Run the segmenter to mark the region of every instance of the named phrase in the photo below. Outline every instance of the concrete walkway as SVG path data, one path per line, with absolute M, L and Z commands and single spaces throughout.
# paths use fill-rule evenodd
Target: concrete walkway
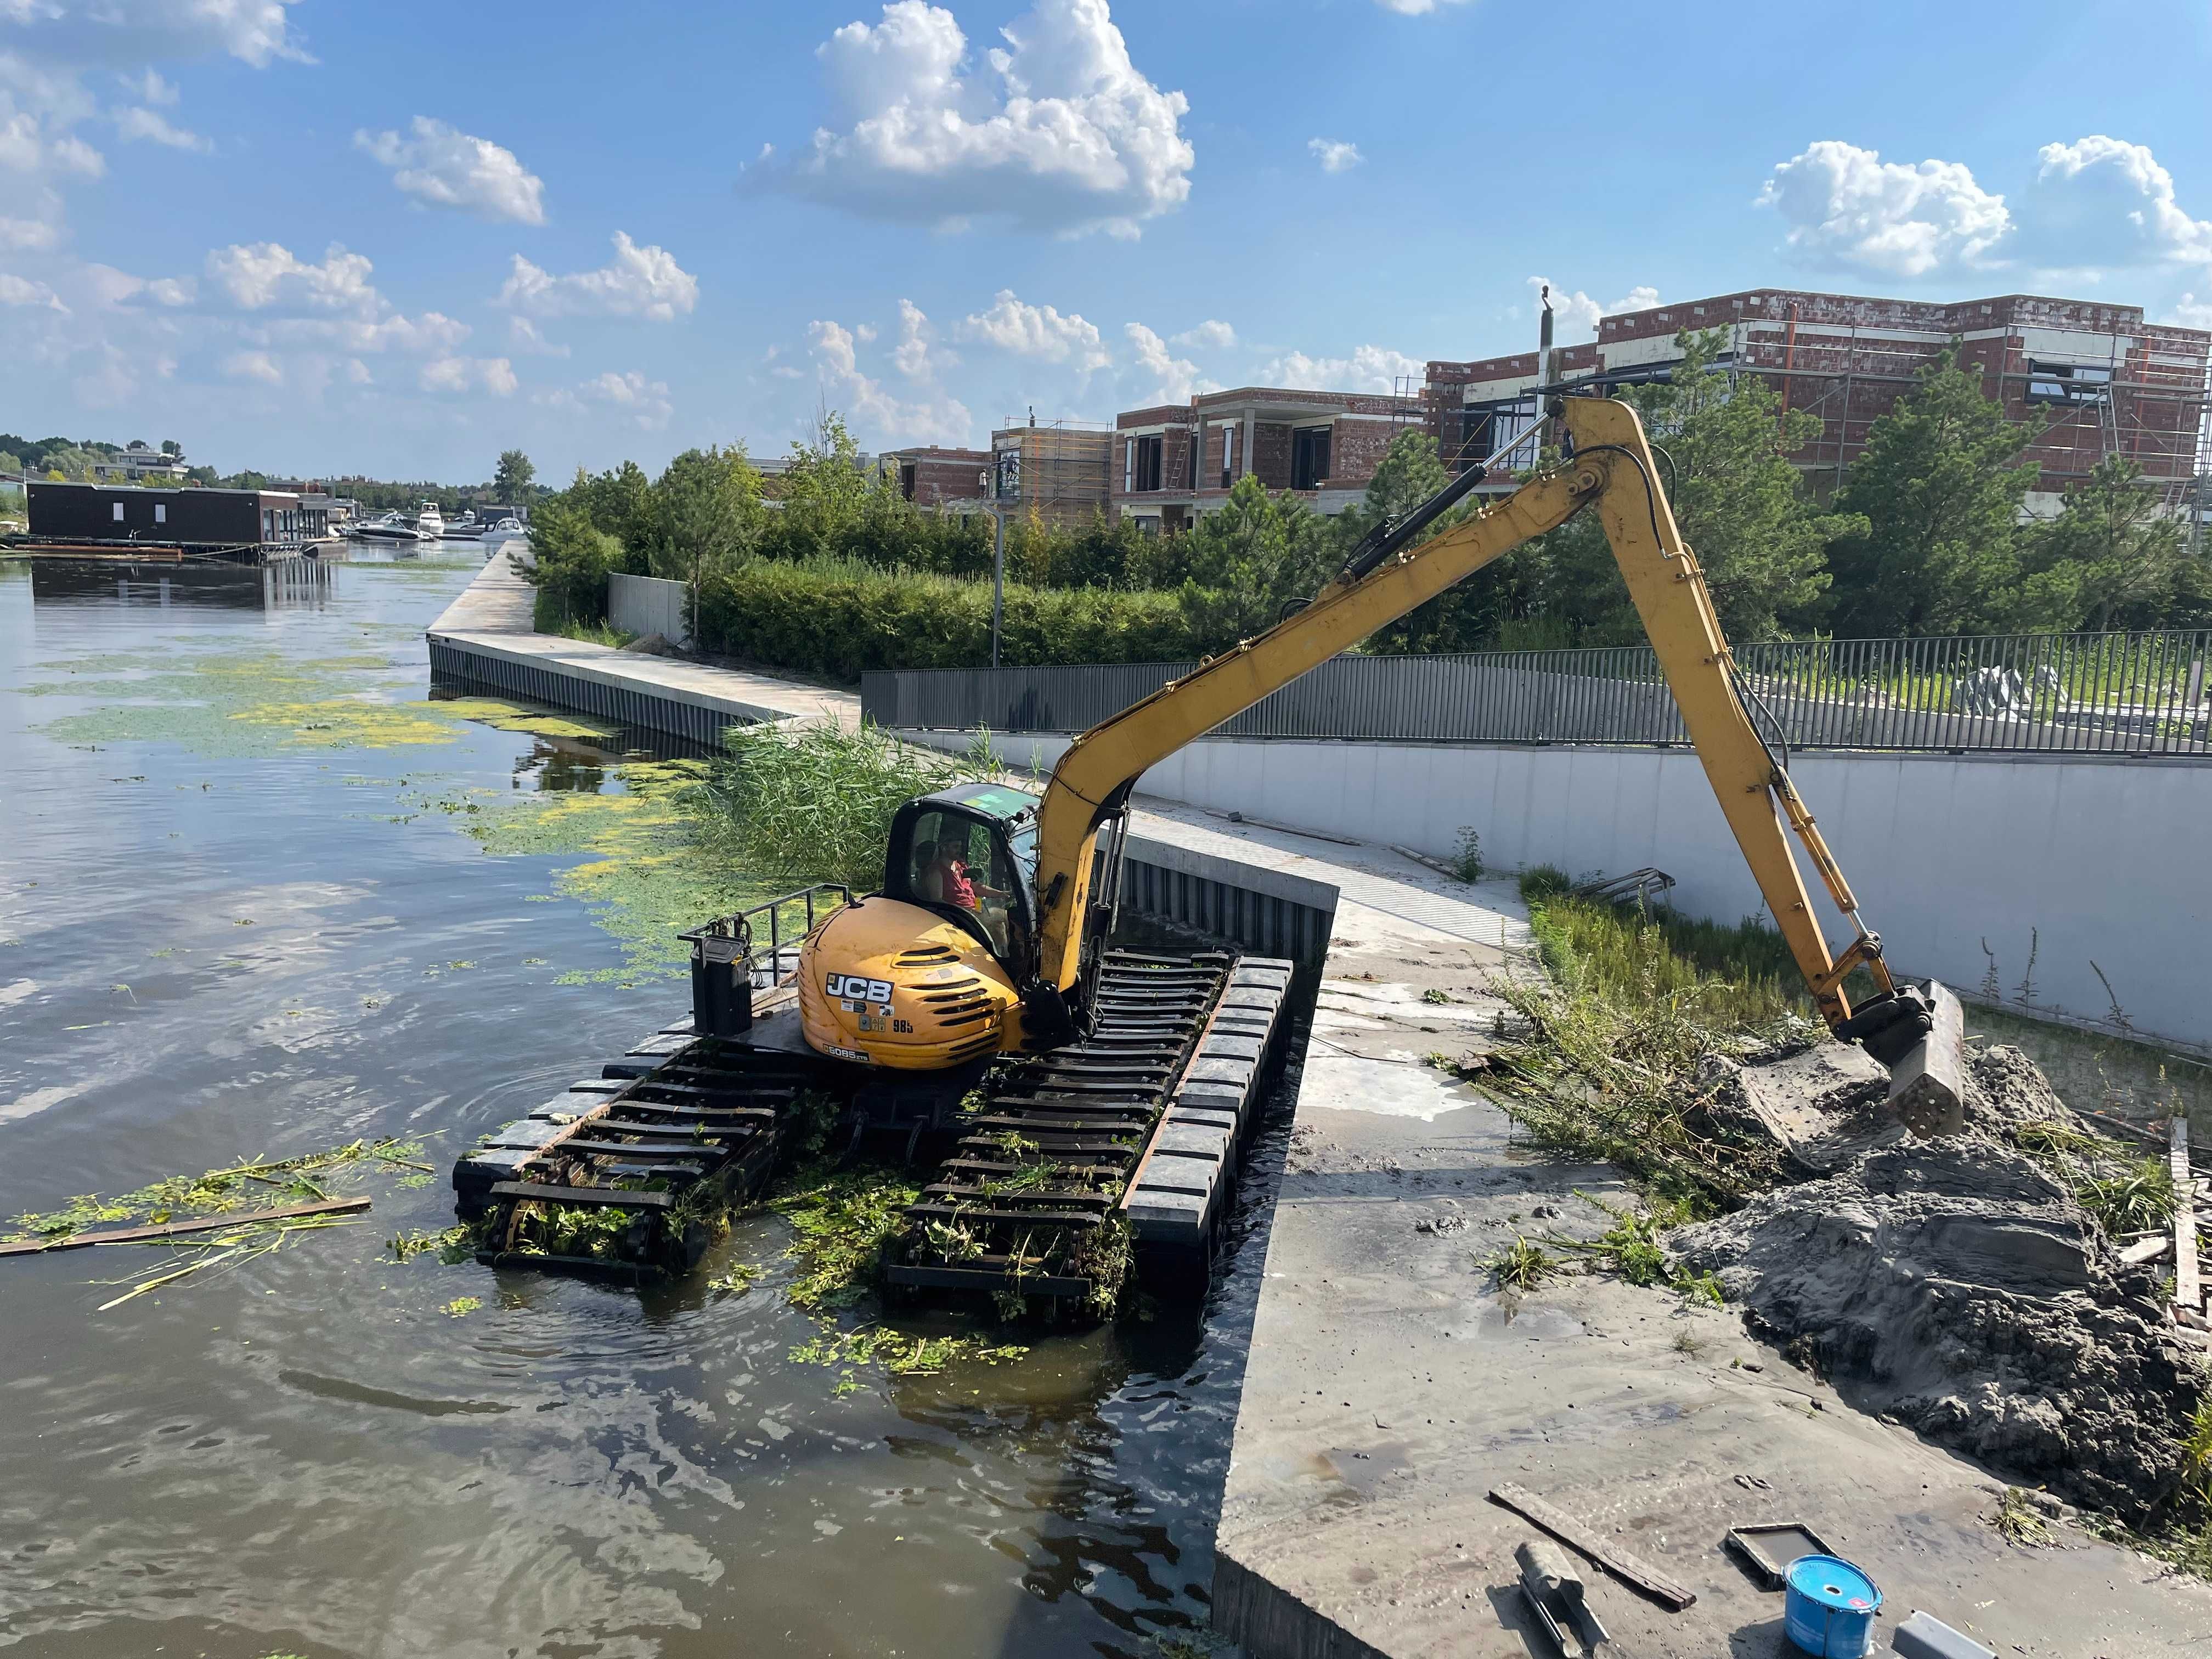
M 1608 1219 L 1588 1199 L 1623 1205 L 1630 1197 L 1612 1170 L 1549 1162 L 1516 1147 L 1503 1111 L 1424 1058 L 1486 1050 L 1511 1023 L 1498 986 L 1528 968 L 1527 917 L 1510 883 L 1462 885 L 1391 851 L 1233 823 L 1188 805 L 1139 796 L 1133 829 L 1151 839 L 1336 890 L 1335 915 L 1264 1271 L 1216 1547 L 1214 1628 L 1258 1659 L 1504 1659 L 1549 1651 L 1520 1626 L 1513 1549 L 1535 1529 L 1486 1497 L 1502 1481 L 1534 1490 L 1694 1589 L 1696 1604 L 1671 1613 L 1583 1562 L 1593 1601 L 1624 1659 L 1765 1659 L 1794 1653 L 1782 1635 L 1782 1596 L 1760 1589 L 1721 1547 L 1729 1525 L 1800 1521 L 1870 1571 L 1887 1596 L 1874 1650 L 1886 1653 L 1893 1622 L 1923 1607 L 2002 1654 L 2059 1659 L 2174 1659 L 2212 1650 L 2212 1588 L 2062 1525 L 2051 1548 L 2009 1547 L 1990 1525 L 2002 1484 L 1965 1461 L 1854 1411 L 1830 1389 L 1747 1336 L 1740 1316 L 1604 1279 L 1556 1279 L 1524 1297 L 1498 1291 L 1484 1264 L 1517 1236 L 1595 1237 Z M 775 679 L 528 634 L 526 583 L 490 568 L 430 630 L 433 636 L 538 663 L 565 677 L 649 690 L 750 719 L 857 719 L 857 698 Z
M 535 591 L 516 567 L 529 556 L 509 546 L 491 556 L 483 570 L 426 631 L 431 641 L 470 653 L 728 714 L 732 721 L 761 721 L 797 718 L 830 719 L 857 726 L 860 702 L 856 694 L 816 688 L 761 674 L 624 651 L 592 642 L 537 634 L 532 620 Z

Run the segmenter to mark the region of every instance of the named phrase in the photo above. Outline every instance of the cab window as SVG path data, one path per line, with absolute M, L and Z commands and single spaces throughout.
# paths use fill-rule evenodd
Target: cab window
M 963 814 L 931 811 L 915 819 L 907 872 L 912 893 L 921 901 L 974 915 L 1000 955 L 1013 959 L 1025 924 L 1024 895 L 1034 865 L 1034 836 L 1030 836 L 1027 868 L 985 824 Z

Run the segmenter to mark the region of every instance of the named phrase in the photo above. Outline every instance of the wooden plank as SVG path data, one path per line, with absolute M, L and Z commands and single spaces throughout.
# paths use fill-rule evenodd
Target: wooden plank
M 599 1188 L 576 1188 L 524 1182 L 501 1182 L 491 1187 L 489 1196 L 495 1199 L 525 1199 L 579 1206 L 633 1208 L 668 1208 L 675 1202 L 674 1195 L 664 1191 L 650 1190 L 631 1191 Z
M 1654 1597 L 1677 1612 L 1695 1604 L 1697 1595 L 1653 1565 L 1623 1548 L 1592 1527 L 1517 1485 L 1504 1485 L 1491 1489 L 1490 1498 L 1519 1513 L 1593 1559 L 1634 1587 Z
M 2203 1300 L 2191 1184 L 2187 1117 L 2178 1110 L 2170 1121 L 2168 1140 L 2169 1171 L 2177 1200 L 2173 1225 L 2175 1253 L 2175 1277 L 2174 1300 L 2177 1306 L 2201 1316 Z
M 82 1232 L 49 1241 L 0 1244 L 0 1256 L 52 1253 L 110 1243 L 136 1243 L 293 1218 L 360 1212 L 372 1207 L 367 1196 L 324 1201 L 264 1211 L 216 1216 L 113 1231 Z

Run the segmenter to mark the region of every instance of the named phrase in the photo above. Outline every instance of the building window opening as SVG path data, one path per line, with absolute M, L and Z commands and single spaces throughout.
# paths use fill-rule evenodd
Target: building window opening
M 112 522 L 120 523 L 125 522 L 125 504 L 119 501 L 112 503 Z
M 2031 360 L 2026 398 L 2027 402 L 2053 404 L 2101 406 L 2108 400 L 2112 371 L 2107 367 L 2050 363 Z
M 1163 487 L 1164 456 L 1164 436 L 1159 434 L 1136 438 L 1134 447 L 1134 478 L 1133 490 L 1139 493 L 1159 491 Z
M 1301 490 L 1316 489 L 1329 474 L 1330 428 L 1298 428 L 1293 434 L 1291 489 Z
M 157 502 L 154 507 L 154 522 L 158 525 L 166 524 L 166 504 Z
M 899 466 L 899 488 L 902 499 L 911 501 L 915 499 L 916 488 L 916 466 L 911 463 L 904 463 Z
M 1224 489 L 1231 489 L 1235 477 L 1236 442 L 1238 428 L 1233 422 L 1222 426 L 1222 460 L 1219 487 Z

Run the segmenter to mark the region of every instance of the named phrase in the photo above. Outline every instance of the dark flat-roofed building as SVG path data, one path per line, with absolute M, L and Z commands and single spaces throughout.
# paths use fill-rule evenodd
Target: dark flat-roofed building
M 106 552 L 132 546 L 252 560 L 290 556 L 304 550 L 307 521 L 298 494 L 280 491 L 146 488 L 33 480 L 27 484 L 28 533 L 33 541 Z

